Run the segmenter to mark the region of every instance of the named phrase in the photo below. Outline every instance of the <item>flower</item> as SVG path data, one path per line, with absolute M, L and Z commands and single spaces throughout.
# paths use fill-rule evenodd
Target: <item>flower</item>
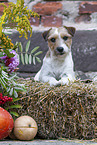
M 13 98 L 7 96 L 3 96 L 1 92 L 0 95 L 0 105 L 2 105 L 6 103 L 7 102 L 12 102 L 13 100 Z
M 4 60 L 5 66 L 8 66 L 8 72 L 10 72 L 10 73 L 14 71 L 19 64 L 19 59 L 18 59 L 16 51 L 13 50 L 9 53 L 12 53 L 16 56 L 9 58 L 8 56 L 4 56 L 0 59 Z
M 15 46 L 14 45 L 11 41 L 11 39 L 2 32 L 2 35 L 0 35 L 1 43 L 1 45 L 2 43 L 1 48 L 9 49 L 11 49 Z

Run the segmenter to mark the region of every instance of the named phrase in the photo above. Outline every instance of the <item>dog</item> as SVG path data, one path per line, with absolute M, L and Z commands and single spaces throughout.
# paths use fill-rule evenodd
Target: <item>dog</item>
M 37 74 L 35 75 L 34 80 L 36 81 L 47 82 L 51 85 L 49 86 L 53 86 L 69 84 L 69 82 L 73 82 L 75 79 L 75 74 L 73 68 L 74 66 L 71 51 L 72 37 L 74 36 L 76 28 L 72 27 L 63 26 L 63 27 L 56 28 L 52 28 L 47 31 L 46 31 L 42 34 L 44 39 L 48 42 L 49 49 L 46 55 L 43 60 L 43 64 L 41 68 Z

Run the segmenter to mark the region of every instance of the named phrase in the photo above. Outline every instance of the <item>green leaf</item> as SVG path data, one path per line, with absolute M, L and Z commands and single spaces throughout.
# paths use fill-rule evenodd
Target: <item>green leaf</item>
M 28 54 L 25 54 L 25 63 L 28 64 Z
M 42 51 L 40 51 L 36 53 L 35 56 L 36 56 L 42 53 Z
M 24 57 L 22 53 L 21 55 L 21 61 L 24 66 Z
M 10 58 L 16 56 L 14 54 L 9 52 L 9 50 L 4 50 L 4 53 Z
M 14 83 L 14 78 L 18 75 L 16 74 L 15 74 L 9 78 L 9 80 L 13 80 L 13 84 L 16 85 L 15 81 Z
M 36 60 L 39 62 L 41 62 L 41 59 L 38 57 L 36 57 Z
M 20 87 L 14 87 L 14 88 L 17 92 L 24 91 L 24 89 Z
M 8 89 L 6 87 L 6 83 L 2 77 L 1 77 L 0 81 L 1 85 L 3 88 Z
M 22 106 L 20 105 L 10 105 L 12 106 L 7 106 L 9 107 L 5 108 L 7 110 L 13 108 L 22 108 Z
M 20 105 L 12 105 L 7 108 L 22 108 L 22 106 Z
M 18 42 L 16 42 L 13 49 L 15 50 L 18 49 Z
M 21 51 L 22 53 L 23 49 L 21 42 L 18 43 L 20 51 Z
M 31 54 L 34 53 L 38 48 L 39 50 L 39 46 L 35 47 L 31 52 Z
M 3 52 L 0 52 L 0 57 L 3 57 L 4 56 Z
M 20 64 L 20 59 L 19 54 L 17 54 L 17 58 L 19 61 Z
M 26 45 L 26 52 L 28 52 L 30 45 L 30 40 L 29 40 Z
M 6 72 L 2 70 L 1 75 L 2 73 L 2 75 L 5 80 L 5 81 L 9 81 L 9 80 L 8 76 Z
M 22 99 L 20 98 L 13 98 L 13 101 L 11 102 L 15 102 Z
M 25 87 L 25 84 L 17 84 L 14 86 L 21 87 L 23 87 L 21 88 Z
M 8 93 L 10 91 L 10 87 L 8 87 L 7 90 Z
M 35 66 L 35 56 L 33 56 L 33 63 Z
M 8 77 L 7 73 L 6 72 L 2 70 L 2 74 L 7 77 Z
M 12 87 L 9 93 L 10 96 L 14 95 L 13 94 L 13 89 Z
M 19 114 L 15 112 L 11 111 L 10 110 L 10 114 L 11 114 L 17 117 L 19 116 Z
M 17 98 L 18 97 L 18 93 L 14 90 L 14 97 Z
M 33 63 L 32 62 L 32 57 L 30 53 L 29 58 L 29 64 Z

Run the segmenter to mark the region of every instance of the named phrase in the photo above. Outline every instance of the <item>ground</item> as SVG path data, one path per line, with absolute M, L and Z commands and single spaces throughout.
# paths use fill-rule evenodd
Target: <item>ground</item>
M 68 145 L 97 145 L 97 141 L 92 141 L 94 140 L 90 141 L 76 140 L 67 140 L 64 139 L 60 140 L 40 140 L 26 141 L 2 141 L 1 140 L 0 145 L 65 145 L 63 144 Z

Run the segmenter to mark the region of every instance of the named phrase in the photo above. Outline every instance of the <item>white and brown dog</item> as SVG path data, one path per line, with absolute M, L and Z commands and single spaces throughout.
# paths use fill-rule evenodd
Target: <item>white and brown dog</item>
M 35 81 L 47 82 L 51 85 L 49 86 L 56 85 L 54 86 L 60 85 L 64 85 L 69 83 L 70 82 L 75 80 L 75 75 L 73 69 L 73 62 L 71 52 L 72 37 L 73 37 L 75 32 L 75 28 L 73 27 L 68 27 L 64 26 L 64 27 L 55 28 L 51 28 L 51 29 L 43 33 L 43 36 L 46 41 L 48 41 L 49 50 L 43 60 L 43 64 L 40 70 L 36 75 L 34 78 Z

